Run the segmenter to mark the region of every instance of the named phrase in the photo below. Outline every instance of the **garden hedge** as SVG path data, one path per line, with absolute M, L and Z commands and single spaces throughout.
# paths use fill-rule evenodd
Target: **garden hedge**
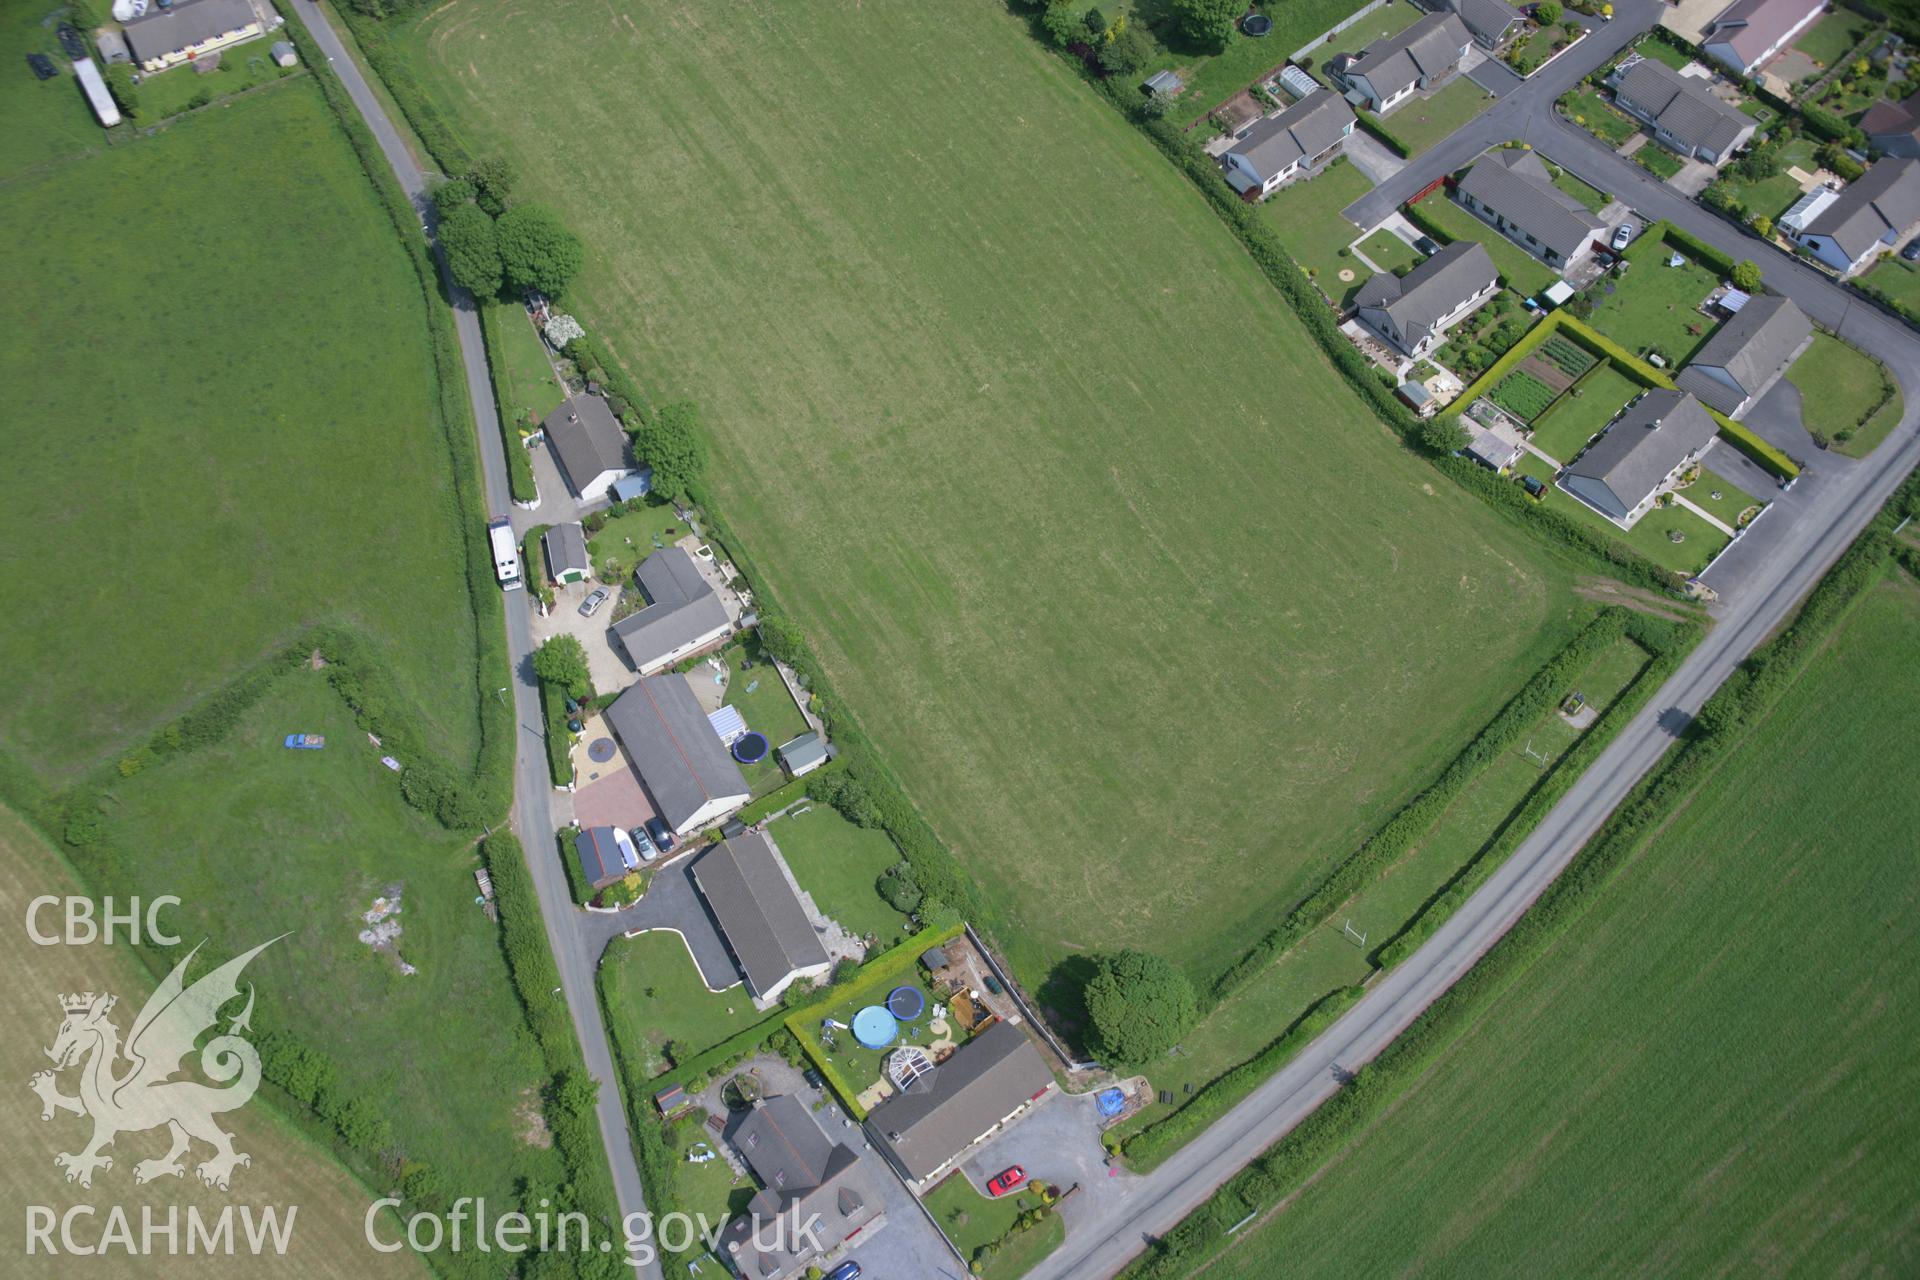
M 1391 132 L 1373 111 L 1361 110 L 1355 113 L 1361 129 L 1371 135 L 1399 157 L 1404 159 L 1412 155 L 1412 148 Z

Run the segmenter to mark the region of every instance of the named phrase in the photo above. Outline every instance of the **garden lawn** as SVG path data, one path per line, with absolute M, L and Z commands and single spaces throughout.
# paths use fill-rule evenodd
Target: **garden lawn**
M 1762 215 L 1776 220 L 1804 194 L 1798 182 L 1787 174 L 1786 169 L 1796 166 L 1811 173 L 1817 165 L 1813 157 L 1815 145 L 1810 138 L 1798 137 L 1782 147 L 1780 169 L 1775 175 L 1754 183 L 1745 183 L 1729 173 L 1724 173 L 1718 182 L 1740 201 L 1748 216 Z
M 1803 422 L 1809 432 L 1832 440 L 1845 431 L 1864 438 L 1859 446 L 1862 457 L 1897 424 L 1900 415 L 1899 394 L 1878 361 L 1826 333 L 1815 333 L 1813 344 L 1787 371 L 1785 376 L 1801 393 Z M 1868 419 L 1892 403 L 1892 413 L 1879 413 L 1871 433 L 1861 432 Z M 1856 443 L 1851 435 L 1843 444 L 1852 446 Z
M 1273 19 L 1273 27 L 1264 38 L 1248 38 L 1236 28 L 1224 50 L 1216 51 L 1192 47 L 1176 36 L 1171 44 L 1174 58 L 1188 87 L 1174 106 L 1170 118 L 1187 125 L 1197 121 L 1229 97 L 1264 74 L 1281 66 L 1292 51 L 1307 45 L 1358 10 L 1367 0 L 1287 0 L 1283 3 L 1269 3 L 1260 10 Z M 1358 26 L 1400 18 L 1402 10 L 1413 8 L 1404 0 L 1397 2 Z M 1417 12 L 1402 27 L 1419 17 Z
M 777 671 L 762 652 L 756 633 L 725 648 L 719 656 L 729 673 L 723 704 L 739 710 L 749 729 L 764 734 L 768 743 L 768 752 L 759 762 L 739 766 L 753 796 L 757 798 L 783 786 L 787 780 L 773 749 L 809 730 L 809 725 Z M 711 668 L 703 664 L 690 671 L 689 680 L 711 680 Z M 743 661 L 752 661 L 752 667 L 743 667 Z
M 1562 96 L 1561 104 L 1574 121 L 1613 147 L 1617 147 L 1638 131 L 1638 124 L 1615 107 L 1591 87 L 1583 87 Z
M 853 933 L 876 936 L 881 947 L 892 947 L 908 935 L 905 918 L 877 894 L 876 881 L 901 858 L 890 837 L 882 829 L 856 827 L 828 805 L 815 803 L 805 813 L 789 814 L 770 822 L 765 833 L 776 843 L 802 889 L 812 896 L 816 907 Z
M 165 1132 L 123 1133 L 112 1148 L 116 1166 L 100 1176 L 133 1222 L 149 1211 L 160 1221 L 172 1213 L 197 1212 L 209 1227 L 229 1205 L 259 1211 L 271 1205 L 287 1223 L 289 1205 L 299 1207 L 285 1256 L 199 1253 L 170 1259 L 115 1252 L 91 1258 L 85 1269 L 99 1280 L 252 1280 L 384 1280 L 432 1275 L 412 1251 L 386 1255 L 368 1250 L 363 1224 L 369 1205 L 378 1195 L 350 1176 L 323 1149 L 281 1118 L 264 1096 L 219 1121 L 252 1162 L 235 1173 L 230 1193 L 202 1185 L 190 1167 L 184 1176 L 135 1186 L 130 1166 L 166 1150 Z M 61 898 L 86 892 L 56 851 L 14 811 L 0 807 L 0 904 L 15 923 L 0 940 L 8 981 L 0 991 L 0 1014 L 12 1030 L 0 1045 L 0 1068 L 21 1084 L 51 1065 L 44 1053 L 60 1025 L 59 994 L 88 991 L 112 992 L 120 1001 L 111 1018 L 125 1032 L 156 984 L 124 946 L 37 946 L 23 927 L 28 901 L 43 894 Z M 0 1194 L 16 1205 L 71 1206 L 87 1198 L 68 1182 L 54 1162 L 55 1153 L 74 1150 L 91 1126 L 82 1116 L 61 1115 L 44 1123 L 32 1105 L 12 1108 L 5 1121 L 5 1155 L 0 1157 Z M 61 1276 L 63 1264 L 21 1262 L 15 1276 Z M 389 1216 L 377 1229 L 396 1238 L 403 1229 Z M 188 971 L 189 982 L 212 967 L 203 957 Z M 73 1093 L 79 1070 L 61 1076 L 62 1089 Z M 260 987 L 262 1005 L 278 1000 L 277 988 Z M 57 908 L 42 915 L 47 927 L 56 929 Z M 194 1160 L 205 1158 L 208 1149 L 197 1146 Z M 171 923 L 171 910 L 162 909 L 161 921 Z
M 1222 1001 L 1182 1043 L 1182 1055 L 1155 1066 L 1152 1083 L 1184 1102 L 1188 1085 L 1198 1089 L 1258 1053 L 1334 989 L 1364 980 L 1372 969 L 1365 951 L 1343 933 L 1348 920 L 1377 948 L 1413 921 L 1432 897 L 1494 841 L 1545 775 L 1558 764 L 1581 736 L 1554 708 L 1543 714 L 1520 741 L 1499 756 L 1437 817 L 1432 827 L 1396 862 L 1260 976 Z M 1624 638 L 1597 657 L 1564 691 L 1581 691 L 1596 710 L 1604 711 L 1624 695 L 1647 663 L 1647 653 Z M 1115 1128 L 1127 1136 L 1177 1110 L 1154 1101 Z
M 1844 8 L 1836 8 L 1821 18 L 1795 40 L 1792 46 L 1823 67 L 1829 67 L 1860 43 L 1874 26 L 1873 21 L 1863 15 Z
M 1603 362 L 1594 367 L 1544 418 L 1534 424 L 1533 444 L 1563 464 L 1570 463 L 1594 435 L 1601 431 L 1643 387 Z
M 372 1107 L 394 1132 L 389 1152 L 395 1161 L 423 1161 L 459 1181 L 462 1193 L 510 1199 L 517 1179 L 554 1180 L 563 1176 L 556 1152 L 526 1136 L 548 1078 L 508 973 L 498 927 L 475 903 L 476 854 L 468 837 L 443 831 L 405 806 L 396 780 L 322 673 L 301 669 L 281 678 L 218 744 L 149 768 L 108 788 L 106 840 L 76 857 L 95 890 L 109 895 L 178 895 L 175 933 L 226 956 L 291 931 L 248 967 L 260 994 L 253 1025 L 261 1031 L 283 1030 L 334 1061 L 340 1090 Z M 400 894 L 398 957 L 418 969 L 413 975 L 357 939 L 374 898 Z M 287 751 L 281 741 L 292 730 L 325 735 L 322 751 Z
M 1316 177 L 1281 189 L 1261 205 L 1261 210 L 1290 254 L 1330 299 L 1343 308 L 1372 273 L 1363 264 L 1339 253 L 1357 237 L 1359 229 L 1345 219 L 1340 211 L 1372 189 L 1372 182 L 1345 156 L 1339 157 Z M 1340 270 L 1353 271 L 1354 279 L 1344 282 L 1339 279 Z
M 601 1002 L 626 1075 L 633 1086 L 640 1086 L 670 1069 L 670 1058 L 683 1062 L 758 1024 L 778 1020 L 779 1010 L 768 1014 L 757 1011 L 743 985 L 716 994 L 707 990 L 682 939 L 672 932 L 650 932 L 611 943 L 600 966 L 598 979 Z
M 1493 98 L 1477 84 L 1465 76 L 1461 76 L 1428 98 L 1411 98 L 1381 121 L 1387 130 L 1408 145 L 1412 154 L 1417 155 L 1441 141 L 1493 104 Z
M 1684 161 L 1677 155 L 1651 141 L 1634 152 L 1633 160 L 1662 180 L 1671 179 L 1684 167 Z
M 427 743 L 463 766 L 478 745 L 474 623 L 460 541 L 480 535 L 456 520 L 448 447 L 439 423 L 421 287 L 352 151 L 309 78 L 301 76 L 126 145 L 40 169 L 11 183 L 0 205 L 0 240 L 14 247 L 11 287 L 0 301 L 0 382 L 10 392 L 0 496 L 14 534 L 0 584 L 21 607 L 0 638 L 0 751 L 43 784 L 110 760 L 313 621 L 338 622 L 366 634 L 417 711 Z M 13 59 L 5 83 L 30 77 Z
M 553 202 L 588 244 L 588 266 L 572 290 L 580 311 L 657 396 L 696 398 L 711 435 L 711 491 L 775 600 L 804 629 L 834 687 L 933 827 L 979 882 L 986 924 L 1035 987 L 1069 955 L 1130 944 L 1153 947 L 1202 975 L 1217 969 L 1442 766 L 1571 626 L 1568 567 L 1402 449 L 1330 369 L 1289 307 L 1180 174 L 1001 6 L 747 4 L 709 22 L 666 0 L 440 8 L 415 31 L 423 78 L 484 153 L 510 156 L 526 193 Z M 1125 246 L 1106 266 L 1089 268 L 1088 245 Z M 1277 62 L 1291 35 L 1266 41 Z
M 923 1197 L 923 1204 L 949 1238 L 969 1259 L 982 1246 L 1000 1238 L 1009 1230 L 1020 1212 L 1040 1205 L 1039 1195 L 1027 1190 L 997 1199 L 988 1197 L 975 1188 L 964 1172 L 955 1171 Z
M 1299 1193 L 1205 1271 L 1210 1280 L 1261 1280 L 1274 1275 L 1478 1275 L 1494 1269 L 1508 1275 L 1882 1275 L 1910 1270 L 1920 1129 L 1920 1059 L 1911 1051 L 1920 1030 L 1920 862 L 1912 856 L 1920 790 L 1892 783 L 1920 771 L 1919 590 L 1905 578 L 1873 588 L 1791 689 L 1552 946 L 1478 1013 L 1390 1111 L 1330 1157 Z
M 188 66 L 177 67 L 163 74 L 146 76 L 137 88 L 139 111 L 138 127 L 145 127 L 186 111 L 195 109 L 284 77 L 305 74 L 304 68 L 279 68 L 268 55 L 271 41 L 259 40 L 224 52 L 217 70 L 201 75 Z
M 1556 272 L 1442 193 L 1436 192 L 1412 207 L 1422 216 L 1415 223 L 1432 222 L 1446 241 L 1468 240 L 1481 243 L 1492 259 L 1504 282 L 1523 297 L 1532 295 L 1560 279 Z
M 1555 186 L 1575 198 L 1591 211 L 1598 213 L 1612 201 L 1609 195 L 1564 169 L 1558 169 L 1552 179 Z
M 720 1139 L 705 1128 L 701 1118 L 706 1112 L 696 1112 L 667 1128 L 666 1137 L 672 1163 L 672 1204 L 677 1211 L 705 1218 L 690 1248 L 676 1251 L 662 1247 L 665 1274 L 700 1276 L 723 1267 L 717 1256 L 705 1261 L 709 1252 L 704 1239 L 719 1230 L 724 1223 L 745 1210 L 757 1188 L 751 1176 L 737 1174 L 719 1151 Z M 688 1160 L 686 1156 L 703 1144 L 716 1158 L 696 1163 Z M 690 1270 L 698 1262 L 700 1271 Z
M 1685 498 L 1731 527 L 1738 528 L 1738 518 L 1743 511 L 1762 505 L 1761 500 L 1743 490 L 1712 470 L 1702 467 L 1698 480 L 1681 492 Z M 1716 492 L 1722 495 L 1717 499 L 1712 496 Z
M 1370 44 L 1397 34 L 1414 24 L 1424 15 L 1410 0 L 1391 0 L 1388 4 L 1368 14 L 1315 51 L 1316 65 L 1323 67 L 1338 54 L 1356 54 Z
M 499 351 L 489 350 L 489 358 L 500 361 L 503 388 L 508 400 L 502 407 L 509 421 L 526 427 L 539 423 L 565 400 L 565 389 L 554 375 L 545 344 L 523 306 L 514 305 L 494 305 L 494 332 L 500 336 Z
M 1389 231 L 1381 230 L 1366 239 L 1357 248 L 1372 262 L 1397 275 L 1403 275 L 1424 260 L 1422 254 L 1403 239 Z
M 1629 530 L 1623 530 L 1578 499 L 1553 486 L 1555 469 L 1530 452 L 1516 465 L 1516 471 L 1539 478 L 1550 486 L 1546 500 L 1562 513 L 1605 536 L 1621 542 L 1662 567 L 1690 576 L 1702 570 L 1731 539 L 1698 516 L 1678 506 L 1651 509 Z M 1679 532 L 1684 540 L 1675 544 L 1668 535 L 1670 530 Z
M 1606 275 L 1588 290 L 1595 303 L 1589 324 L 1631 352 L 1643 356 L 1650 348 L 1663 354 L 1671 370 L 1680 368 L 1708 339 L 1720 323 L 1697 309 L 1719 282 L 1719 277 L 1681 248 L 1684 262 L 1678 268 L 1665 265 L 1673 248 L 1664 241 L 1643 236 L 1626 251 L 1630 265 L 1624 276 Z
M 638 565 L 656 551 L 671 545 L 690 532 L 689 525 L 677 515 L 672 503 L 643 500 L 636 506 L 607 520 L 599 531 L 587 534 L 588 548 L 596 576 L 602 583 L 626 585 L 635 608 L 644 606 L 644 598 L 629 580 Z
M 1673 46 L 1654 36 L 1647 36 L 1633 45 L 1633 49 L 1645 57 L 1664 64 L 1676 70 L 1684 69 L 1689 63 L 1695 60 L 1689 53 Z

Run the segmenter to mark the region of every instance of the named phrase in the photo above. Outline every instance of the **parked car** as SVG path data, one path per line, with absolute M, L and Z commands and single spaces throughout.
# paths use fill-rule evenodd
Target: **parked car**
M 1908 243 L 1900 252 L 1901 259 L 1910 263 L 1920 259 L 1920 237 Z
M 1020 1166 L 1016 1165 L 1008 1168 L 988 1181 L 987 1192 L 990 1197 L 999 1198 L 1014 1192 L 1026 1182 L 1025 1170 Z
M 825 1079 L 818 1070 L 810 1066 L 803 1069 L 802 1073 L 803 1079 L 810 1087 L 817 1089 L 825 1089 Z
M 597 588 L 586 597 L 578 608 L 579 614 L 584 617 L 591 617 L 611 596 L 606 588 Z
M 1638 230 L 1632 222 L 1624 222 L 1616 229 L 1611 240 L 1611 246 L 1615 251 L 1623 250 L 1627 247 Z
M 1431 238 L 1423 235 L 1417 238 L 1413 243 L 1413 247 L 1423 255 L 1432 256 L 1439 251 L 1440 245 Z
M 656 816 L 647 820 L 644 825 L 645 833 L 649 836 L 660 853 L 669 852 L 675 847 L 676 838 L 671 828 L 660 818 Z
M 859 1263 L 854 1261 L 848 1261 L 841 1264 L 826 1276 L 825 1280 L 857 1280 L 862 1274 L 862 1269 Z
M 658 850 L 646 831 L 643 827 L 630 828 L 628 834 L 638 855 L 644 861 L 653 861 L 658 855 Z

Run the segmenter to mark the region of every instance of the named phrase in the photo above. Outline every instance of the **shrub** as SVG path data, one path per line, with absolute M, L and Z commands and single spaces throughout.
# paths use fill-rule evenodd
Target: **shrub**
M 1198 1005 L 1194 990 L 1184 974 L 1163 957 L 1130 949 L 1101 959 L 1098 972 L 1085 988 L 1085 1001 L 1092 1020 L 1095 1043 L 1111 1068 L 1124 1069 L 1146 1066 L 1173 1047 L 1198 1018 Z
M 903 914 L 912 914 L 921 906 L 924 896 L 915 881 L 911 865 L 903 861 L 889 868 L 878 879 L 876 886 L 879 896 L 895 910 Z
M 704 439 L 701 434 L 696 407 L 689 401 L 681 400 L 666 405 L 645 419 L 633 435 L 635 451 L 653 470 L 653 491 L 673 499 L 685 498 L 703 474 L 706 456 Z

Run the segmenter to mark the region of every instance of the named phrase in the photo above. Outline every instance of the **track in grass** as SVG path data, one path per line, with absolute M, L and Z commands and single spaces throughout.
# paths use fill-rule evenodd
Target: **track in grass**
M 1920 717 L 1920 586 L 1898 576 L 1871 592 L 1778 705 L 1572 930 L 1491 1006 L 1383 1122 L 1350 1146 L 1284 1210 L 1205 1272 L 1213 1280 L 1292 1275 L 1524 1275 L 1895 1274 L 1911 1260 L 1920 1131 L 1920 1068 L 1913 1053 L 1920 1002 L 1920 864 L 1912 854 L 1920 791 L 1893 784 L 1920 769 L 1913 726 Z
M 1143 944 L 1203 971 L 1219 965 L 1433 773 L 1567 634 L 1567 575 L 1480 507 L 1405 455 L 1327 367 L 1298 322 L 1185 180 L 996 5 L 734 5 L 723 14 L 650 0 L 446 6 L 414 33 L 419 73 L 483 149 L 504 149 L 591 245 L 576 307 L 656 394 L 695 396 L 716 439 L 711 474 L 730 521 L 820 651 L 838 687 L 942 835 L 978 875 L 1020 973 L 1035 981 L 1075 950 Z

